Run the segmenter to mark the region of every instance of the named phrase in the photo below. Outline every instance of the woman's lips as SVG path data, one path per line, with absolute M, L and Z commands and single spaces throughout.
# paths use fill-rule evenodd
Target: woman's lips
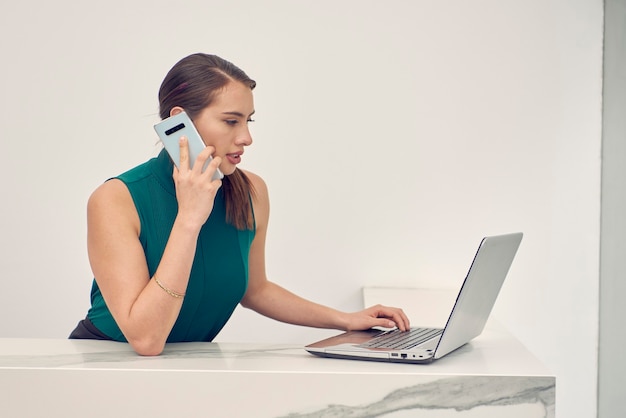
M 230 154 L 226 154 L 226 157 L 229 162 L 234 165 L 236 165 L 240 163 L 241 161 L 241 155 L 244 153 L 234 153 Z

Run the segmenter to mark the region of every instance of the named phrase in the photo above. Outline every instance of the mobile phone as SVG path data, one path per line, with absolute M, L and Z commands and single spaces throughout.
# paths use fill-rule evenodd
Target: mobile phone
M 184 111 L 163 120 L 154 126 L 156 132 L 175 165 L 180 169 L 180 150 L 179 139 L 184 136 L 188 139 L 190 169 L 192 168 L 200 152 L 206 147 L 201 137 L 192 121 L 186 113 Z M 223 175 L 218 168 L 213 176 L 213 180 L 224 178 Z M 213 157 L 209 157 L 202 170 L 204 172 L 211 161 Z

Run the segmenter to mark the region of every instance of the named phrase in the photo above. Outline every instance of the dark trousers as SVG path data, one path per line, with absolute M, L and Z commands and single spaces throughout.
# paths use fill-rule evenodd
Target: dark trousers
M 85 318 L 79 322 L 76 328 L 70 333 L 69 339 L 84 339 L 107 340 L 112 340 L 112 339 L 97 329 L 89 319 Z

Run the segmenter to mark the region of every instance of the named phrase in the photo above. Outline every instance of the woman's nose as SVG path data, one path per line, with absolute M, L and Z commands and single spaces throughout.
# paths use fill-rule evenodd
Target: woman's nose
M 240 135 L 237 139 L 237 143 L 240 145 L 248 146 L 252 144 L 253 142 L 252 136 L 251 136 L 249 128 L 246 128 Z

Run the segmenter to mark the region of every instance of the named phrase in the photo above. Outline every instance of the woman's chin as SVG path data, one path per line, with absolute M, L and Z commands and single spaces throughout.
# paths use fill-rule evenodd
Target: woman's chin
M 236 169 L 236 166 L 229 165 L 228 167 L 224 167 L 220 166 L 220 171 L 225 175 L 223 176 L 228 176 L 234 173 Z

